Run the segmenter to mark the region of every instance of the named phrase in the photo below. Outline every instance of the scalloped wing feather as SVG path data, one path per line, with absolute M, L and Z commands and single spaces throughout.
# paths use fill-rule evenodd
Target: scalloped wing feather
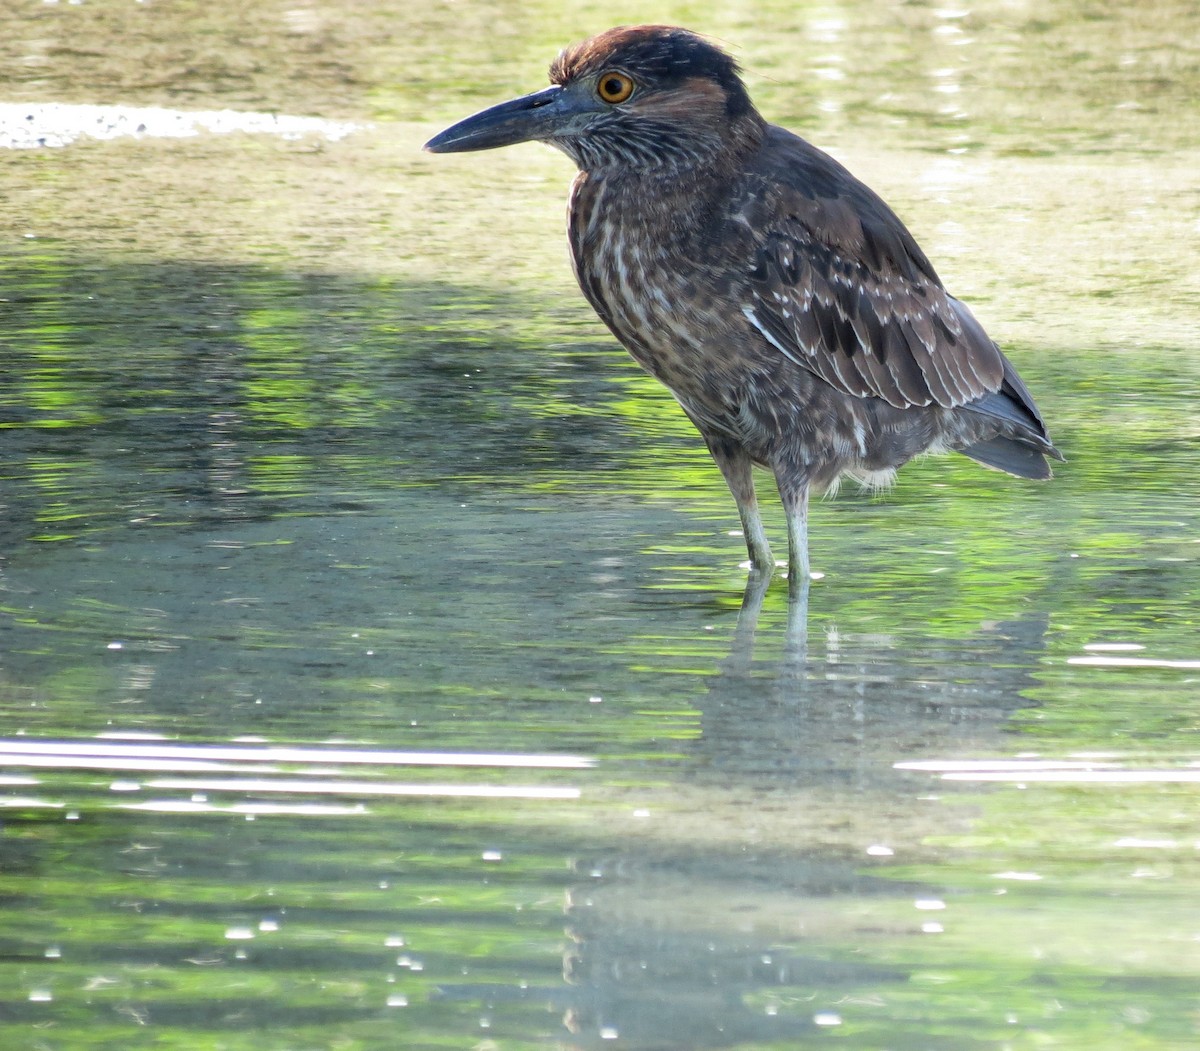
M 746 228 L 758 232 L 747 245 L 745 316 L 778 351 L 852 397 L 878 397 L 899 408 L 936 404 L 948 408 L 965 405 L 999 389 L 1004 375 L 1004 357 L 965 306 L 946 293 L 931 265 L 896 215 L 870 190 L 827 155 L 782 129 L 770 128 L 767 164 L 747 184 L 742 214 Z

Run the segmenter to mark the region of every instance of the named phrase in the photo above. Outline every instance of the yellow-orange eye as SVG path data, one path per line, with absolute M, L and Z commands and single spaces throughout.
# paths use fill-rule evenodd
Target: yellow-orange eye
M 635 86 L 633 80 L 625 74 L 614 71 L 602 73 L 597 84 L 597 93 L 602 100 L 610 104 L 618 104 L 624 102 L 632 95 Z

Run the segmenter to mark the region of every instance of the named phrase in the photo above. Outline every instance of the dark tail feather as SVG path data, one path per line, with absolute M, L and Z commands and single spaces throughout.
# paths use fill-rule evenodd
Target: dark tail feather
M 1042 452 L 1030 445 L 1012 438 L 998 437 L 956 450 L 980 463 L 1016 476 L 1031 479 L 1046 479 L 1051 477 L 1051 470 Z
M 963 454 L 985 465 L 1019 477 L 1034 479 L 1048 479 L 1052 473 L 1045 457 L 1065 460 L 1049 438 L 1040 414 L 1028 390 L 1009 361 L 1001 355 L 1004 365 L 1003 377 L 1000 389 L 964 406 L 965 410 L 999 421 L 1010 432 L 958 449 Z

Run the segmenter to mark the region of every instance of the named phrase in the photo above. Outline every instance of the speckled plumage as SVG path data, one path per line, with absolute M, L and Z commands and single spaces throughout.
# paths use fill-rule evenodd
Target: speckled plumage
M 958 450 L 992 467 L 1030 478 L 1049 477 L 1045 455 L 1058 457 L 1025 384 L 965 306 L 947 293 L 926 256 L 887 204 L 833 159 L 787 130 L 767 124 L 753 107 L 732 59 L 696 35 L 668 26 L 616 28 L 563 52 L 550 68 L 553 88 L 530 98 L 530 108 L 574 100 L 570 118 L 548 121 L 539 137 L 568 153 L 580 167 L 570 195 L 568 233 L 578 283 L 599 316 L 639 363 L 670 388 L 707 443 L 739 506 L 753 567 L 768 574 L 773 566 L 754 497 L 751 463 L 773 471 L 788 513 L 792 588 L 807 583 L 807 492 L 829 490 L 845 474 L 879 485 L 911 457 L 927 451 Z M 616 106 L 577 101 L 614 73 L 634 82 L 631 96 Z M 478 120 L 472 117 L 431 142 L 431 148 L 480 148 L 456 144 L 452 134 Z

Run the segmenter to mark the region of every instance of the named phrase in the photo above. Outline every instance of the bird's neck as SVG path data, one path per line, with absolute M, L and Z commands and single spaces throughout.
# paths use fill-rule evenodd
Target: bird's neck
M 661 192 L 663 185 L 690 181 L 711 182 L 721 180 L 740 169 L 746 159 L 759 148 L 766 131 L 766 124 L 754 110 L 721 127 L 699 122 L 693 126 L 647 127 L 638 132 L 625 128 L 609 143 L 600 135 L 593 141 L 575 142 L 570 152 L 580 169 L 592 178 L 644 186 L 653 192 Z
M 634 164 L 610 162 L 582 165 L 576 188 L 588 187 L 585 195 L 588 211 L 597 210 L 609 221 L 621 222 L 622 213 L 632 222 L 644 221 L 652 211 L 658 220 L 679 230 L 698 229 L 705 225 L 705 218 L 728 196 L 730 185 L 744 169 L 750 156 L 760 148 L 767 126 L 755 112 L 727 127 L 710 148 L 702 151 L 698 148 L 685 156 L 681 154 L 663 156 L 660 163 Z

